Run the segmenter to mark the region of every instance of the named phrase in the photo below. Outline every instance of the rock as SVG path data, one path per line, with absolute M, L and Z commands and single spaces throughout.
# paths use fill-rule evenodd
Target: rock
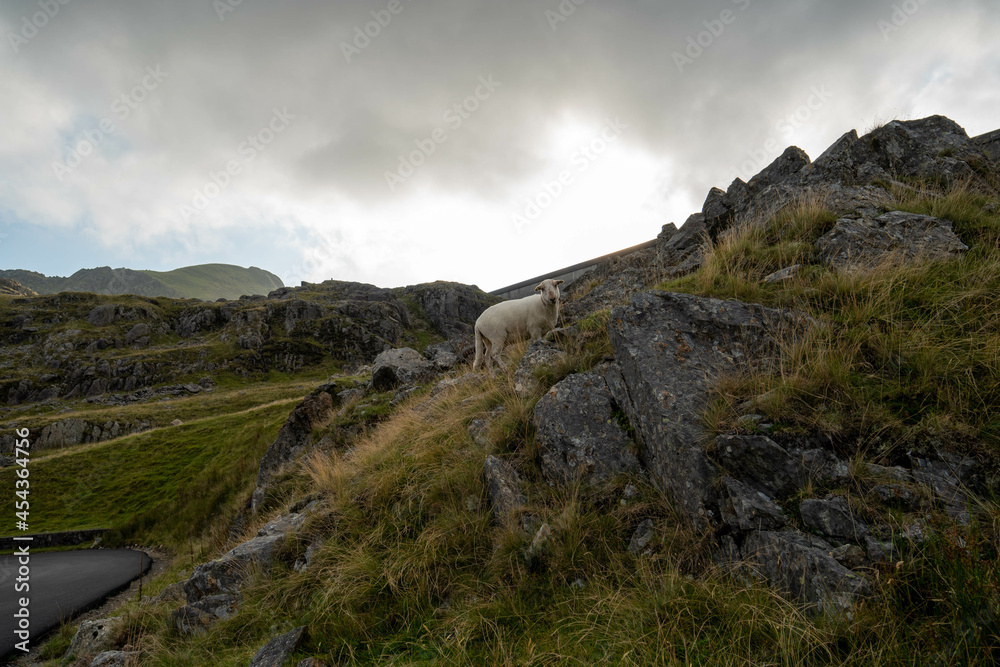
M 125 335 L 125 341 L 127 345 L 135 345 L 142 347 L 149 344 L 150 340 L 151 328 L 146 322 L 140 322 L 131 328 Z
M 726 495 L 720 502 L 720 512 L 723 522 L 735 530 L 745 531 L 752 530 L 773 530 L 783 527 L 788 521 L 781 508 L 762 492 L 754 490 L 737 480 L 727 476 L 721 479 Z
M 176 602 L 186 600 L 186 594 L 184 590 L 184 582 L 175 582 L 167 586 L 158 594 L 154 600 L 155 603 L 168 602 Z
M 570 484 L 578 481 L 585 485 L 601 483 L 622 472 L 637 473 L 641 471 L 640 463 L 631 449 L 632 441 L 616 421 L 612 396 L 603 377 L 595 373 L 572 374 L 554 386 L 537 403 L 534 412 L 534 420 L 543 476 L 551 485 Z
M 116 318 L 116 306 L 113 304 L 106 304 L 93 308 L 89 314 L 87 319 L 90 324 L 96 327 L 102 327 L 112 324 Z
M 305 552 L 301 558 L 296 560 L 293 565 L 293 569 L 298 572 L 303 572 L 309 569 L 316 554 L 317 554 L 324 544 L 322 540 L 318 540 L 309 544 Z
M 871 269 L 893 255 L 909 261 L 919 258 L 934 260 L 952 259 L 969 249 L 954 233 L 950 221 L 929 216 L 898 211 L 893 211 L 872 219 L 840 218 L 834 228 L 815 242 L 821 258 L 839 270 L 858 268 Z
M 419 383 L 431 377 L 436 371 L 435 365 L 411 348 L 395 348 L 381 353 L 375 359 L 372 372 L 371 387 L 376 391 L 384 391 L 396 388 L 402 385 L 409 385 Z
M 349 403 L 353 401 L 359 400 L 364 397 L 365 393 L 363 389 L 359 388 L 354 388 L 341 391 L 336 394 L 341 405 Z
M 782 497 L 794 494 L 805 482 L 801 463 L 783 448 L 766 436 L 719 435 L 715 441 L 715 458 L 729 474 L 773 496 Z
M 170 426 L 178 426 L 183 425 L 183 422 L 179 419 L 175 419 L 170 422 Z
M 917 509 L 921 506 L 920 497 L 914 490 L 907 486 L 902 484 L 888 484 L 884 485 L 875 485 L 871 490 L 883 504 L 892 507 L 898 507 L 902 509 L 912 511 Z
M 672 492 L 677 509 L 697 526 L 707 528 L 718 518 L 718 499 L 712 483 L 718 474 L 717 466 L 708 459 L 701 445 L 706 436 L 699 415 L 720 375 L 753 366 L 765 366 L 774 358 L 776 336 L 801 330 L 813 321 L 789 310 L 778 310 L 750 304 L 655 291 L 635 295 L 628 304 L 612 310 L 608 332 L 620 370 L 608 373 L 608 382 L 617 404 L 621 406 L 640 439 L 644 462 L 656 483 Z
M 855 517 L 846 500 L 841 497 L 834 497 L 823 500 L 817 499 L 805 499 L 800 505 L 800 515 L 804 524 L 811 529 L 827 537 L 857 542 L 861 542 L 868 533 L 867 524 L 859 518 Z
M 517 472 L 511 464 L 490 454 L 485 460 L 483 473 L 487 494 L 496 522 L 501 525 L 508 525 L 514 520 L 525 505 L 527 500 L 521 489 L 521 479 Z
M 450 338 L 471 334 L 476 320 L 489 306 L 499 303 L 503 299 L 481 291 L 477 286 L 441 281 L 402 288 L 402 297 L 415 300 L 435 328 L 444 335 Z
M 331 415 L 338 403 L 331 394 L 335 389 L 335 385 L 327 384 L 319 387 L 309 394 L 291 413 L 275 439 L 262 457 L 259 467 L 256 486 L 251 499 L 251 508 L 255 513 L 264 501 L 268 485 L 272 477 L 286 464 L 302 455 L 310 448 L 313 428 Z
M 228 594 L 215 594 L 205 596 L 198 600 L 179 608 L 172 613 L 171 618 L 173 624 L 181 634 L 200 634 L 206 632 L 209 626 L 217 620 L 223 620 L 231 618 L 236 614 L 238 605 L 235 596 Z
M 538 560 L 546 551 L 553 535 L 553 531 L 547 523 L 542 523 L 534 536 L 532 541 L 525 554 L 525 559 L 528 564 L 532 564 Z
M 912 467 L 911 474 L 915 481 L 928 489 L 950 517 L 957 520 L 964 525 L 968 525 L 971 519 L 969 498 L 964 488 L 963 476 L 970 483 L 975 483 L 975 463 L 970 459 L 957 458 L 950 461 L 934 461 L 910 455 Z
M 480 446 L 485 448 L 490 445 L 487 435 L 490 421 L 483 418 L 475 418 L 470 423 L 468 430 L 470 438 L 473 442 Z
M 868 557 L 873 563 L 883 563 L 895 558 L 896 554 L 895 546 L 891 542 L 881 541 L 869 536 L 865 537 L 865 550 L 867 551 Z
M 859 568 L 866 564 L 866 554 L 861 548 L 853 544 L 845 544 L 836 548 L 829 552 L 830 556 L 837 560 L 840 564 L 849 569 Z
M 647 518 L 640 523 L 631 537 L 628 548 L 629 553 L 638 554 L 644 551 L 654 537 L 654 524 L 653 520 Z
M 756 531 L 748 534 L 743 550 L 745 559 L 753 568 L 750 572 L 762 575 L 782 592 L 793 599 L 808 604 L 812 610 L 819 612 L 848 612 L 857 598 L 870 594 L 871 590 L 866 580 L 847 569 L 829 554 L 834 548 L 819 538 L 807 535 L 796 530 L 779 531 Z
M 287 633 L 273 639 L 258 650 L 250 664 L 250 667 L 282 667 L 296 649 L 304 634 L 306 626 L 300 626 Z
M 328 664 L 314 657 L 310 657 L 300 661 L 296 667 L 329 667 Z
M 448 341 L 428 346 L 424 351 L 424 357 L 433 363 L 438 371 L 444 371 L 452 368 L 459 363 L 459 357 L 455 350 L 452 342 Z
M 545 367 L 555 367 L 567 360 L 567 355 L 552 343 L 544 340 L 539 339 L 531 342 L 526 350 L 517 367 L 514 374 L 514 391 L 518 396 L 523 398 L 543 388 L 536 378 L 535 372 Z
M 266 524 L 255 537 L 238 545 L 218 559 L 199 565 L 191 576 L 183 585 L 189 605 L 205 597 L 220 594 L 238 595 L 249 566 L 255 565 L 266 571 L 270 569 L 279 546 L 285 542 L 288 536 L 297 532 L 306 519 L 306 512 L 284 515 Z
M 67 651 L 67 656 L 88 657 L 94 656 L 114 646 L 123 627 L 124 620 L 121 616 L 90 621 L 83 621 L 78 628 Z
M 771 284 L 787 280 L 792 279 L 803 266 L 800 264 L 795 264 L 788 267 L 781 269 L 770 274 L 763 279 L 764 284 Z
M 134 667 L 140 664 L 139 661 L 140 654 L 136 651 L 124 651 L 115 650 L 103 652 L 96 656 L 90 664 L 90 667 Z

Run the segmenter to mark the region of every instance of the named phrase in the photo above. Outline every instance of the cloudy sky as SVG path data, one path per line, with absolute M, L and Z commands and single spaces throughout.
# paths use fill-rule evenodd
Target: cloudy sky
M 635 0 L 395 0 L 348 1 L 182 0 L 161 1 L 2 0 L 0 15 L 0 268 L 23 268 L 58 276 L 101 265 L 163 270 L 209 261 L 258 266 L 276 273 L 288 284 L 332 278 L 395 286 L 444 278 L 491 289 L 653 238 L 665 222 L 681 223 L 700 207 L 709 188 L 750 176 L 793 143 L 815 157 L 844 132 L 895 119 L 946 114 L 974 136 L 1000 127 L 1000 4 L 993 0 L 717 0 L 706 2 Z

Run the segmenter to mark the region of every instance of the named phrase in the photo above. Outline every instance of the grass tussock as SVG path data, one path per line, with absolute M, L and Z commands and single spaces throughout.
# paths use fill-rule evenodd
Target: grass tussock
M 813 242 L 834 224 L 836 217 L 815 200 L 790 207 L 769 222 L 739 228 L 707 247 L 704 266 L 692 276 L 666 284 L 663 288 L 803 310 L 825 324 L 786 346 L 778 368 L 725 382 L 710 418 L 721 428 L 732 427 L 735 418 L 749 410 L 764 413 L 784 427 L 866 438 L 888 457 L 929 439 L 1000 444 L 1000 330 L 1000 213 L 986 207 L 1000 197 L 979 187 L 959 186 L 943 192 L 906 188 L 895 188 L 891 208 L 951 219 L 956 233 L 971 248 L 963 258 L 945 262 L 890 260 L 872 270 L 838 273 L 818 263 Z M 773 271 L 795 264 L 803 265 L 793 279 L 770 284 L 762 280 Z

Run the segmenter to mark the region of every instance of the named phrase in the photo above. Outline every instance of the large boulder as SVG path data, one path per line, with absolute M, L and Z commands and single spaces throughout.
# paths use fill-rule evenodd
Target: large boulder
M 123 627 L 124 620 L 121 616 L 90 621 L 83 621 L 78 628 L 72 640 L 66 655 L 79 658 L 86 657 L 92 657 L 113 647 Z
M 219 558 L 198 566 L 192 575 L 183 585 L 188 604 L 192 605 L 206 597 L 223 594 L 238 596 L 251 567 L 259 567 L 265 571 L 269 570 L 281 545 L 303 525 L 307 516 L 307 511 L 284 515 L 266 524 L 255 537 L 240 544 Z
M 396 388 L 403 385 L 412 385 L 428 379 L 436 373 L 437 369 L 434 363 L 426 359 L 418 352 L 410 348 L 397 348 L 384 351 L 377 356 L 373 364 L 371 387 L 377 391 L 384 391 Z
M 536 404 L 534 415 L 543 476 L 552 485 L 569 484 L 579 481 L 585 485 L 603 482 L 622 472 L 638 473 L 641 465 L 632 450 L 633 442 L 616 420 L 613 398 L 603 377 L 595 373 L 572 374 L 554 386 Z
M 958 257 L 969 249 L 954 232 L 950 221 L 930 216 L 899 211 L 893 211 L 872 219 L 861 218 L 857 219 L 843 218 L 837 220 L 835 227 L 816 241 L 816 246 L 822 259 L 839 270 L 855 268 L 871 268 L 894 256 L 903 261 L 921 258 L 933 260 L 943 260 Z
M 792 311 L 772 309 L 757 305 L 656 291 L 636 295 L 628 304 L 612 310 L 609 327 L 610 336 L 619 368 L 609 373 L 608 381 L 617 404 L 623 408 L 640 439 L 643 458 L 655 482 L 672 492 L 677 508 L 698 526 L 709 528 L 718 518 L 718 499 L 713 483 L 719 475 L 718 467 L 710 461 L 702 446 L 707 434 L 699 418 L 716 381 L 726 373 L 770 363 L 776 355 L 776 341 L 784 335 L 790 335 L 813 323 L 810 318 Z
M 336 386 L 332 384 L 324 384 L 313 391 L 292 411 L 276 438 L 268 448 L 260 462 L 256 486 L 251 499 L 251 507 L 254 512 L 263 504 L 270 481 L 284 465 L 304 454 L 311 445 L 311 435 L 314 427 L 321 422 L 330 417 L 340 401 Z
M 434 327 L 445 336 L 454 337 L 471 334 L 473 325 L 480 314 L 490 306 L 500 302 L 502 298 L 483 292 L 477 286 L 441 281 L 405 287 L 402 291 L 403 296 L 414 300 L 422 309 Z

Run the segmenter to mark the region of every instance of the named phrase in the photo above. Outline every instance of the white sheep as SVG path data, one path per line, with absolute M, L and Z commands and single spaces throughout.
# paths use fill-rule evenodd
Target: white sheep
M 534 289 L 538 293 L 519 299 L 506 301 L 493 305 L 482 313 L 475 323 L 475 346 L 476 352 L 472 370 L 477 371 L 485 361 L 487 370 L 492 374 L 492 362 L 496 360 L 497 366 L 504 367 L 501 354 L 506 343 L 522 340 L 527 336 L 532 340 L 538 339 L 555 327 L 558 317 L 560 293 L 558 287 L 564 280 L 545 279 Z

